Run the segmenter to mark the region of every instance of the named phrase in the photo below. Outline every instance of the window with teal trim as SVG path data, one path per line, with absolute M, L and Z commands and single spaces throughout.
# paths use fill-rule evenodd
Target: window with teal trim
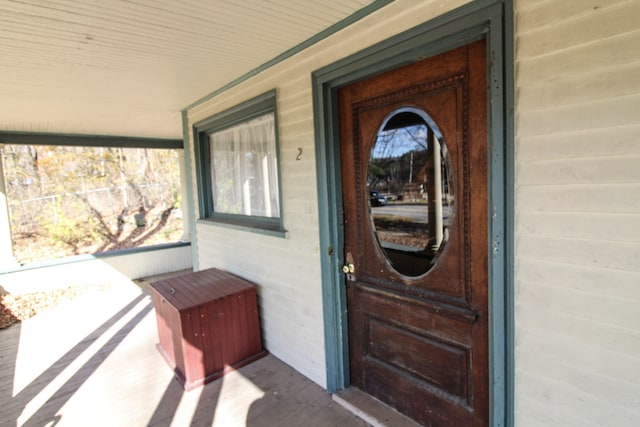
M 201 219 L 262 230 L 282 232 L 277 126 L 276 92 L 272 91 L 195 124 L 194 129 L 196 161 Z

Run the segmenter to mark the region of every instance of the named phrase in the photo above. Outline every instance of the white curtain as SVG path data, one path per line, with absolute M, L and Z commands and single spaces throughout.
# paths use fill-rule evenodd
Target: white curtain
M 279 205 L 274 113 L 265 115 L 226 129 L 209 134 L 214 212 L 269 217 L 279 217 Z

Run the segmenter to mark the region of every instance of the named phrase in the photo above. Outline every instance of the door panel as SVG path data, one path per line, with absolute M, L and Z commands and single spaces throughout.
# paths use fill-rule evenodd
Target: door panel
M 487 176 L 486 53 L 484 40 L 457 49 L 345 87 L 339 90 L 344 222 L 345 259 L 353 260 L 353 272 L 346 275 L 351 379 L 353 385 L 391 405 L 425 425 L 438 426 L 480 426 L 488 424 L 487 235 Z M 393 201 L 371 204 L 373 185 L 376 190 L 387 190 Z M 424 151 L 393 151 L 410 139 L 425 147 Z M 422 233 L 433 245 L 416 248 L 411 235 Z M 371 152 L 384 142 L 391 147 L 384 156 Z M 447 153 L 451 170 L 445 170 L 440 150 Z M 411 121 L 414 116 L 425 122 L 425 127 Z M 424 166 L 413 168 L 418 158 L 424 159 Z M 383 170 L 376 165 L 384 162 L 391 167 Z M 399 179 L 408 172 L 410 179 Z M 440 218 L 433 213 L 443 211 Z

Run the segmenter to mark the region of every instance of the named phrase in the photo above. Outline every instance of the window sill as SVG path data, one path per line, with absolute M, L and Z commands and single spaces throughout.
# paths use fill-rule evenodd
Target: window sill
M 260 234 L 283 238 L 287 238 L 287 231 L 278 225 L 267 223 L 263 224 L 252 221 L 248 221 L 237 218 L 230 219 L 210 218 L 202 218 L 197 221 L 197 223 L 209 226 L 217 226 Z

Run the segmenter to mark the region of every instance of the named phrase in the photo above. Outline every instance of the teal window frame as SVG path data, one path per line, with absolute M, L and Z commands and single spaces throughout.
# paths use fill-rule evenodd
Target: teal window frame
M 277 90 L 272 90 L 194 124 L 193 129 L 195 161 L 196 170 L 199 217 L 200 223 L 212 223 L 279 236 L 284 236 L 285 231 L 283 220 L 280 156 L 277 107 Z M 211 152 L 208 134 L 224 130 L 271 113 L 274 117 L 277 186 L 278 192 L 279 215 L 275 217 L 225 213 L 216 211 L 213 198 L 213 185 L 211 177 Z

